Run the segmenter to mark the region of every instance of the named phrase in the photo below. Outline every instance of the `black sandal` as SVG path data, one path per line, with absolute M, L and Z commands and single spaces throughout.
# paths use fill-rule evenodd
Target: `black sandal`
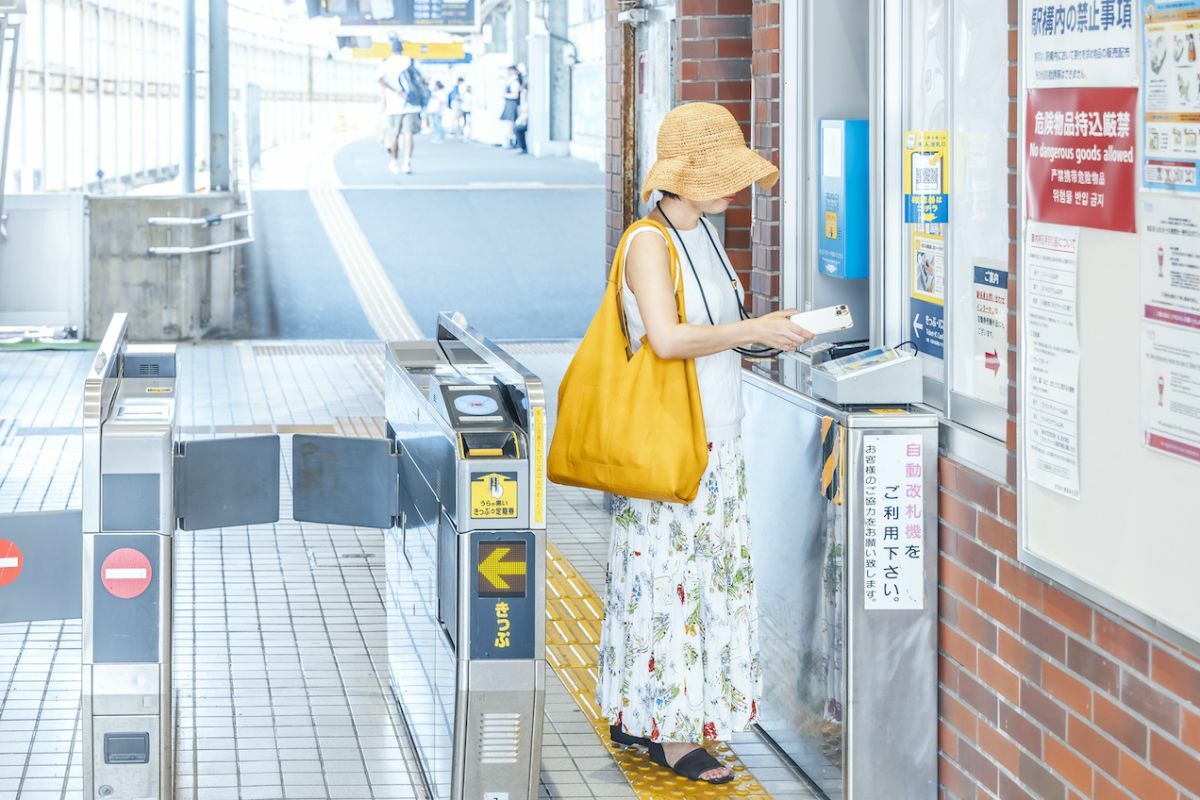
M 649 756 L 651 761 L 669 769 L 678 774 L 691 780 L 715 784 L 724 784 L 735 780 L 732 772 L 724 777 L 708 780 L 698 777 L 705 772 L 725 767 L 702 746 L 698 747 L 679 758 L 674 765 L 668 764 L 663 746 L 659 743 L 650 742 L 649 747 Z
M 651 743 L 650 738 L 644 737 L 634 736 L 625 732 L 622 725 L 610 725 L 610 740 L 615 744 L 626 746 L 634 746 L 649 747 Z

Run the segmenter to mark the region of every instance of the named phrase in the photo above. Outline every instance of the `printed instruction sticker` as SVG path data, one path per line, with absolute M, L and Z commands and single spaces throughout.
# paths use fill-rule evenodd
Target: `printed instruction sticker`
M 903 173 L 906 223 L 946 223 L 948 219 L 948 131 L 908 131 L 905 135 L 905 163 Z
M 924 608 L 924 515 L 923 444 L 920 435 L 868 435 L 863 437 L 864 557 L 864 609 L 869 610 L 911 610 Z
M 1146 193 L 1142 201 L 1141 265 L 1143 312 L 1146 320 L 1200 330 L 1200 200 L 1186 197 Z
M 974 266 L 974 353 L 972 372 L 974 395 L 981 400 L 1003 407 L 1008 405 L 1008 272 L 1005 266 L 980 259 Z
M 1200 331 L 1148 323 L 1143 327 L 1142 342 L 1142 396 L 1144 442 L 1147 447 L 1200 464 Z
M 517 474 L 513 472 L 494 472 L 472 476 L 470 491 L 471 519 L 498 519 L 515 518 L 518 514 L 518 487 Z
M 1080 354 L 1077 305 L 1078 283 L 1077 269 L 1079 229 L 1030 222 L 1027 226 L 1023 268 L 1026 284 L 1023 340 L 1029 344 L 1022 379 L 1023 396 L 1021 405 L 1027 421 L 1023 446 L 1028 479 L 1044 487 L 1074 499 L 1079 497 L 1079 432 L 1078 399 Z

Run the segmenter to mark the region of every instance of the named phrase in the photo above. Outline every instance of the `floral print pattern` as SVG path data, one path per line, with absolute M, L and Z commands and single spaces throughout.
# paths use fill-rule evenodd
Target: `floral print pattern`
M 629 734 L 662 741 L 726 740 L 758 718 L 762 685 L 753 569 L 751 564 L 745 467 L 740 438 L 711 444 L 709 462 L 696 499 L 688 505 L 616 497 L 606 580 L 606 595 L 599 655 L 597 702 L 610 723 L 622 725 Z

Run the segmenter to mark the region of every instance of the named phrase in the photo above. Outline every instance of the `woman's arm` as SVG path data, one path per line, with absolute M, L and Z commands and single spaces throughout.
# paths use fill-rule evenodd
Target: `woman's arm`
M 671 283 L 669 253 L 666 241 L 660 236 L 643 234 L 635 237 L 630 244 L 626 262 L 627 281 L 636 299 L 650 345 L 659 357 L 669 359 L 697 358 L 756 343 L 777 349 L 792 350 L 813 338 L 811 333 L 792 323 L 789 318 L 797 310 L 786 310 L 734 323 L 715 325 L 696 325 L 679 322 L 674 287 Z

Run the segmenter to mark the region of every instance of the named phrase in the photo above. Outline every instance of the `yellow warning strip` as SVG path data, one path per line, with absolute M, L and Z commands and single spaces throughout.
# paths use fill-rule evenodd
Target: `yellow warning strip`
M 309 189 L 309 195 L 324 229 L 339 259 L 369 323 L 379 337 L 385 341 L 421 339 L 420 330 L 403 302 L 338 188 L 332 187 L 314 187 Z
M 595 698 L 602 604 L 589 585 L 552 543 L 547 542 L 546 620 L 546 657 L 639 797 L 651 800 L 670 800 L 676 798 L 770 798 L 769 794 L 728 746 L 722 743 L 708 745 L 711 753 L 734 772 L 736 780 L 724 785 L 713 785 L 689 780 L 649 761 L 643 749 L 614 746 L 608 735 L 609 722 L 602 717 Z

